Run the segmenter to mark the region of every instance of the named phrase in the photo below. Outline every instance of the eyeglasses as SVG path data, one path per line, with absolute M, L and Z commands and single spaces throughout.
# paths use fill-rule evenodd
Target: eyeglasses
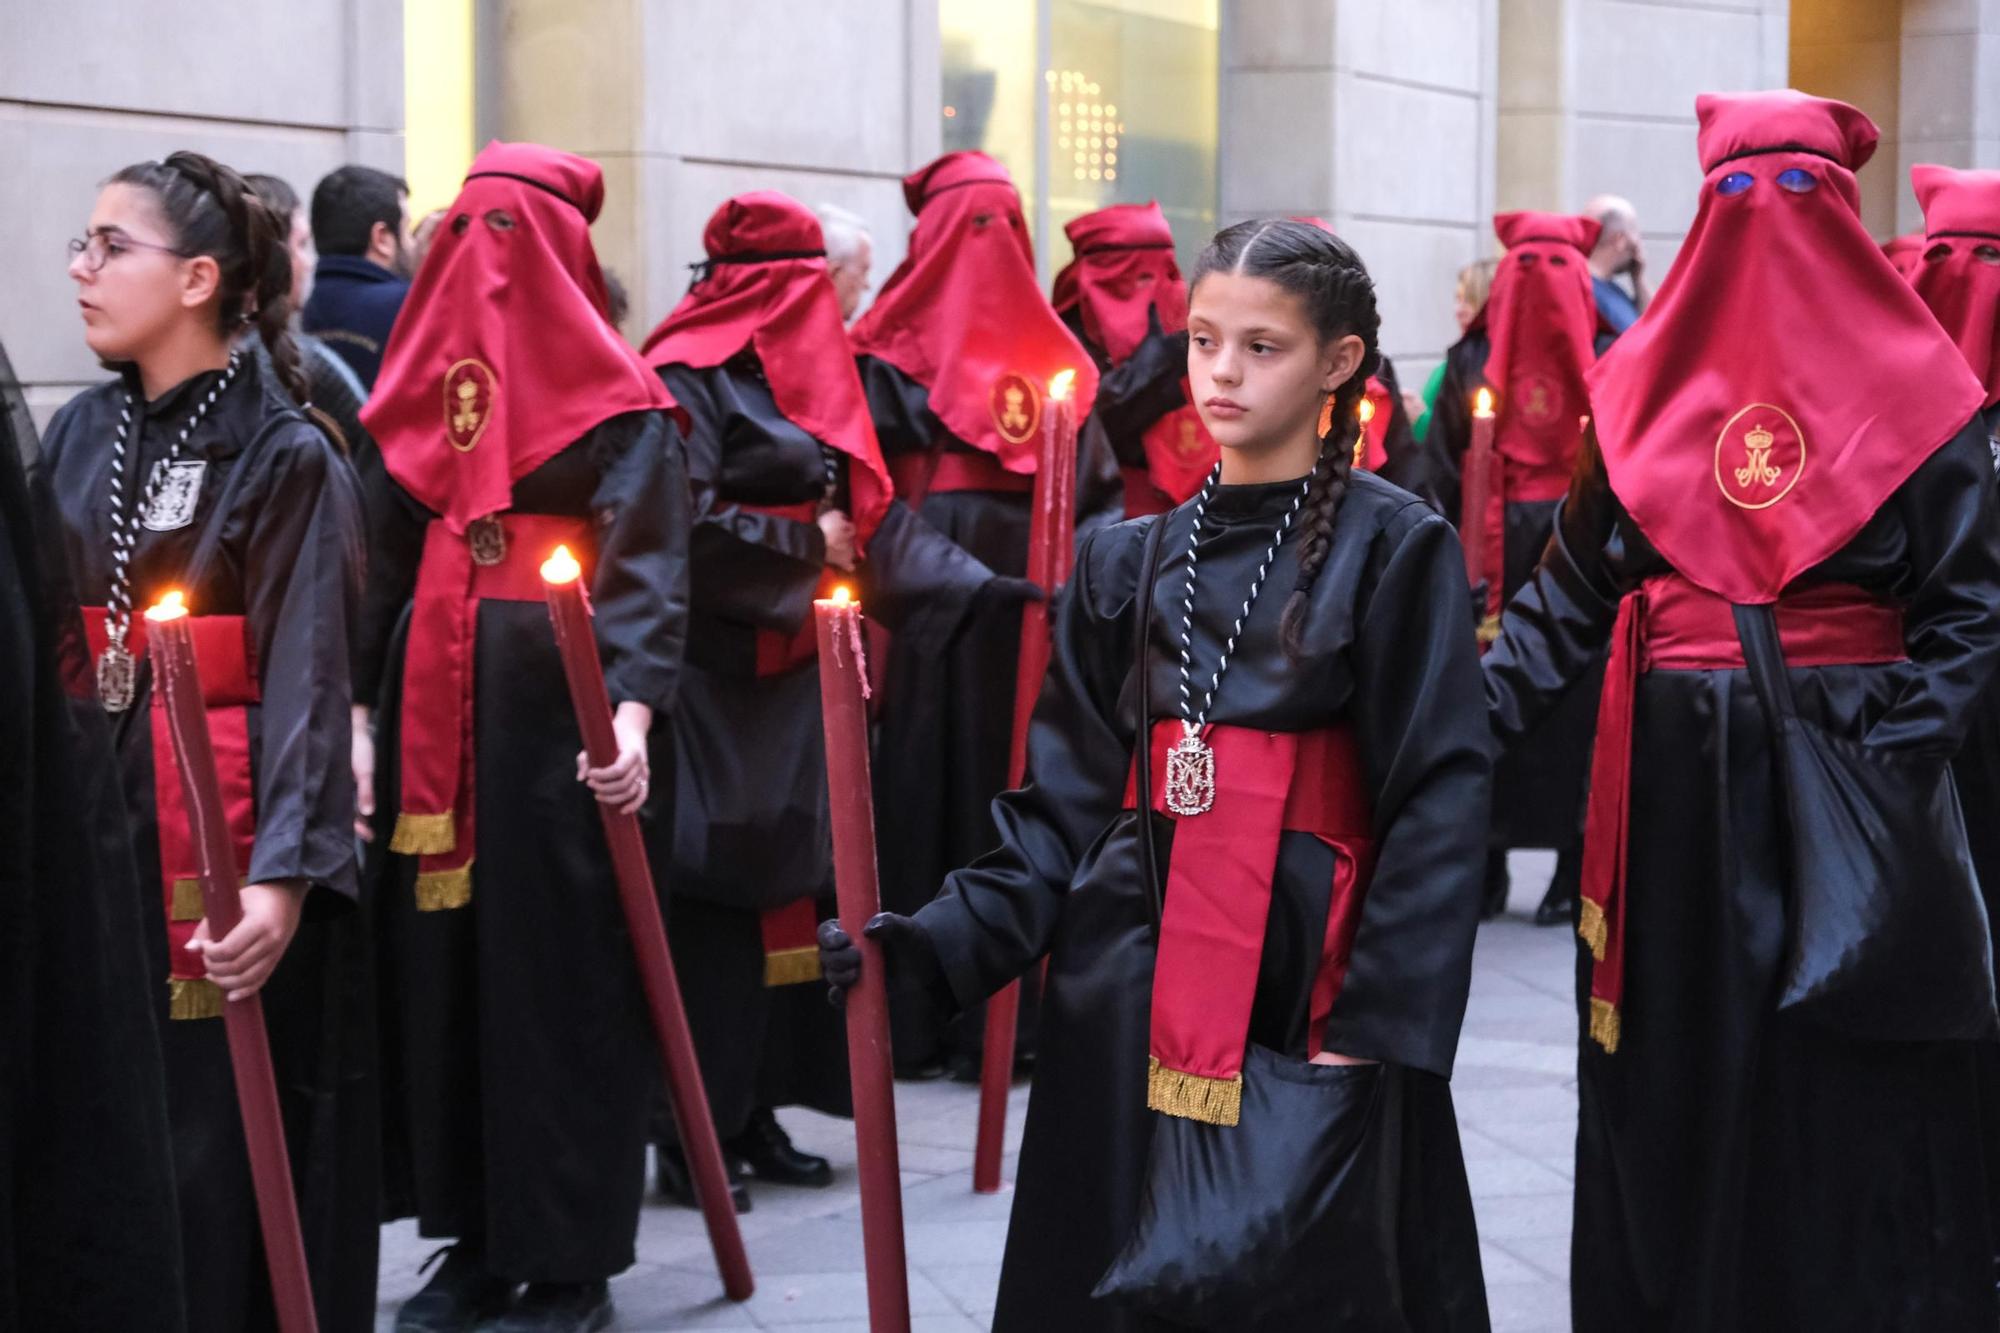
M 175 247 L 136 240 L 120 233 L 96 232 L 81 238 L 71 239 L 67 244 L 68 253 L 74 258 L 82 257 L 86 271 L 93 274 L 99 272 L 111 258 L 131 250 L 150 250 L 186 258 L 185 254 Z

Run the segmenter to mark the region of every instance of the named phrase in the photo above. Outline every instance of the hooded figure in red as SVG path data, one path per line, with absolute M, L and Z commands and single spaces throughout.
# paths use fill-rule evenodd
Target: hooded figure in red
M 707 259 L 683 300 L 650 337 L 643 352 L 686 416 L 690 478 L 704 500 L 692 543 L 690 653 L 672 723 L 676 799 L 673 819 L 655 822 L 653 860 L 674 884 L 669 935 L 718 1133 L 758 1181 L 820 1187 L 833 1181 L 828 1163 L 793 1149 L 772 1108 L 800 1103 L 833 1115 L 851 1113 L 842 1021 L 811 982 L 818 978 L 814 931 L 833 899 L 826 777 L 812 601 L 840 582 L 855 587 L 868 614 L 932 654 L 942 652 L 992 574 L 895 500 L 824 259 L 819 219 L 788 195 L 761 190 L 723 202 L 703 233 Z M 694 1197 L 678 1145 L 667 1141 L 660 1152 L 662 1189 L 691 1205 Z
M 1926 230 L 1919 239 L 1920 258 L 1904 270 L 1916 291 L 1944 327 L 1985 389 L 1983 408 L 1990 414 L 2000 403 L 2000 170 L 1965 171 L 1929 164 L 1912 167 L 1912 184 L 1925 214 Z
M 1602 228 L 1590 217 L 1536 212 L 1497 214 L 1494 229 L 1507 251 L 1497 268 L 1488 302 L 1449 353 L 1425 447 L 1430 493 L 1460 525 L 1461 538 L 1485 573 L 1479 608 L 1482 637 L 1491 640 L 1504 604 L 1528 578 L 1548 541 L 1583 435 L 1582 420 L 1589 412 L 1583 377 L 1595 359 L 1598 321 L 1587 260 Z M 1568 923 L 1580 873 L 1580 809 L 1592 727 L 1594 694 L 1577 689 L 1534 738 L 1513 749 L 1496 771 L 1495 808 L 1487 881 L 1487 915 L 1503 910 L 1508 890 L 1506 850 L 1515 847 L 1556 849 L 1558 868 L 1535 915 L 1541 925 Z M 1492 441 L 1475 465 L 1474 402 L 1482 389 L 1493 393 Z M 1461 480 L 1476 470 L 1487 479 L 1482 498 Z
M 1806 839 L 1835 846 L 1906 818 L 1891 791 L 1940 814 L 1922 852 L 1966 864 L 1954 799 L 1942 773 L 2000 656 L 2000 526 L 1975 377 L 1860 224 L 1855 172 L 1875 146 L 1876 128 L 1855 108 L 1790 91 L 1699 98 L 1702 195 L 1688 240 L 1647 313 L 1589 373 L 1593 426 L 1542 566 L 1511 603 L 1485 669 L 1496 734 L 1511 745 L 1577 684 L 1609 645 L 1591 773 L 1580 912 L 1580 1102 L 1571 1278 L 1575 1329 L 1743 1332 L 1783 1328 L 1988 1328 L 1996 1308 L 1972 1042 L 1880 1015 L 1874 1028 L 1780 1004 L 1788 978 L 1829 946 L 1800 927 L 1799 900 L 1847 905 L 1878 886 L 1873 872 L 1795 884 L 1789 866 Z M 1959 920 L 1918 949 L 1873 912 L 1857 915 L 1842 948 L 1957 1006 L 1965 1037 L 1995 1028 L 1990 962 L 1968 964 Z M 1852 763 L 1850 804 L 1795 829 L 1791 788 L 1746 661 L 1795 696 L 1798 718 Z M 1963 878 L 1928 906 L 1976 919 L 1978 908 Z M 1874 765 L 1886 775 L 1872 787 L 1852 776 Z
M 1041 292 L 1017 192 L 1004 167 L 982 152 L 950 152 L 904 179 L 905 197 L 916 217 L 907 255 L 851 332 L 862 380 L 899 496 L 931 525 L 996 573 L 1016 579 L 1026 571 L 1032 481 L 1042 445 L 1045 386 L 1061 370 L 1077 371 L 1073 390 L 1079 421 L 1088 419 L 1098 392 L 1099 367 Z M 895 634 L 886 655 L 877 788 L 883 906 L 910 913 L 933 898 L 945 875 L 991 847 L 997 837 L 988 806 L 1007 781 L 1015 664 L 1019 650 L 1019 616 L 978 614 L 942 653 L 909 634 Z M 895 1012 L 898 1063 L 908 1070 L 949 1057 L 977 1068 L 979 1014 L 963 1020 L 948 1041 L 924 996 L 909 996 Z M 1116 462 L 1101 431 L 1083 431 L 1078 440 L 1078 541 L 1117 513 L 1121 491 Z M 1023 1035 L 1033 1031 L 1031 995 Z
M 1082 429 L 1105 432 L 1123 476 L 1126 518 L 1164 511 L 1192 496 L 1216 461 L 1217 449 L 1188 398 L 1186 360 L 1187 291 L 1175 259 L 1171 231 L 1157 203 L 1116 205 L 1080 216 L 1065 226 L 1076 257 L 1058 274 L 1054 289 L 1055 309 L 1090 352 L 1103 374 L 1094 411 Z
M 672 707 L 686 634 L 690 490 L 665 388 L 612 327 L 588 228 L 603 200 L 602 174 L 592 161 L 535 145 L 493 143 L 479 154 L 429 253 L 393 333 L 366 416 L 386 466 L 364 480 L 371 558 L 356 681 L 357 701 L 380 708 L 380 906 L 392 1068 L 390 1204 L 457 1247 L 404 1313 L 441 1327 L 499 1309 L 520 1283 L 519 1318 L 595 1318 L 610 1305 L 604 1281 L 632 1263 L 654 1053 L 639 982 L 591 789 L 577 780 L 580 742 L 539 580 L 539 564 L 560 544 L 582 563 L 621 744 L 618 770 L 594 770 L 591 785 L 620 803 L 665 801 L 646 754 L 651 717 Z

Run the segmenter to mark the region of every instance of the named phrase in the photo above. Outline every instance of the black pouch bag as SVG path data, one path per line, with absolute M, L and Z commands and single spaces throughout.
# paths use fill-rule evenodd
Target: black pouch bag
M 1736 606 L 1734 615 L 1749 672 L 1768 724 L 1789 827 L 1789 942 L 1779 1007 L 1856 1038 L 1906 1041 L 1980 1039 L 2000 1035 L 1987 916 L 1968 848 L 1962 816 L 1946 759 L 1873 747 L 1833 733 L 1799 715 L 1774 612 L 1769 606 Z
M 1252 1044 L 1245 1051 L 1240 1123 L 1224 1127 L 1168 1115 L 1156 1116 L 1139 1213 L 1131 1236 L 1092 1294 L 1182 1326 L 1280 1333 L 1293 1329 L 1403 1329 L 1396 1272 L 1397 1207 L 1401 1172 L 1403 1069 L 1378 1065 L 1318 1065 Z M 1162 517 L 1148 536 L 1138 601 L 1136 789 L 1152 792 L 1148 642 Z M 1161 884 L 1151 811 L 1141 796 L 1139 857 L 1158 934 Z

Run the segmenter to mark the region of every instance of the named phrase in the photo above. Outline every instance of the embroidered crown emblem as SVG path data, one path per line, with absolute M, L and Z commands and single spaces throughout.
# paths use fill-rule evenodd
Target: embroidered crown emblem
M 1715 478 L 1726 499 L 1741 508 L 1759 510 L 1777 503 L 1791 493 L 1802 476 L 1807 462 L 1806 442 L 1797 421 L 1782 409 L 1767 403 L 1753 403 L 1736 413 L 1722 429 L 1715 447 Z

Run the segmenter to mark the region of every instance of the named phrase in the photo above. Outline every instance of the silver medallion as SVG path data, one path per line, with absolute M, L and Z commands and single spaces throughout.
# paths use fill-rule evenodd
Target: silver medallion
M 1197 816 L 1211 809 L 1215 795 L 1215 759 L 1213 751 L 1202 739 L 1194 727 L 1183 721 L 1184 735 L 1168 753 L 1164 795 L 1168 811 L 1177 816 Z
M 504 529 L 498 515 L 490 514 L 474 520 L 467 526 L 466 534 L 474 563 L 480 566 L 497 566 L 506 559 L 507 545 Z
M 171 531 L 187 526 L 193 520 L 205 475 L 206 460 L 162 460 L 156 467 L 149 490 L 152 497 L 141 518 L 142 525 L 149 530 L 158 532 Z
M 131 706 L 136 693 L 136 666 L 134 656 L 124 644 L 113 640 L 104 648 L 97 661 L 97 683 L 102 704 L 111 713 L 121 713 Z

